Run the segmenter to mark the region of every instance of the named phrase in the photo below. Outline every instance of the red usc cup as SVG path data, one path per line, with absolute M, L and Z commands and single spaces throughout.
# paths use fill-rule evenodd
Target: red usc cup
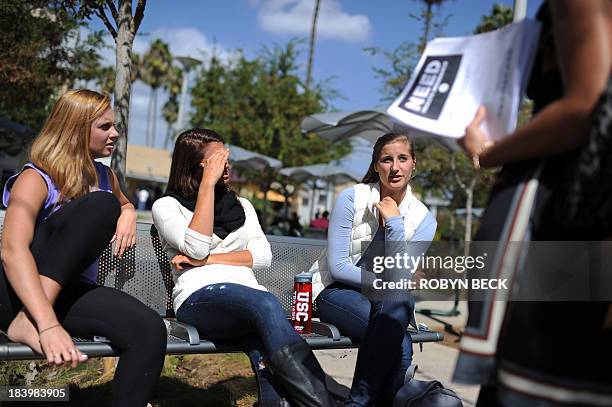
M 299 273 L 294 278 L 294 288 L 291 312 L 292 323 L 295 331 L 301 334 L 307 334 L 311 333 L 312 325 L 312 275 L 308 273 Z

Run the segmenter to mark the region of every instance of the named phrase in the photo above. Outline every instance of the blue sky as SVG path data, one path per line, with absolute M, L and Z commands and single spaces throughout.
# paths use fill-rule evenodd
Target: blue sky
M 304 38 L 300 60 L 302 78 L 305 74 L 309 31 L 315 0 L 230 0 L 220 1 L 174 0 L 148 0 L 144 19 L 134 46 L 136 52 L 144 54 L 153 38 L 160 38 L 169 43 L 172 54 L 201 57 L 202 52 L 210 53 L 214 46 L 221 55 L 229 55 L 237 48 L 243 49 L 247 56 L 255 56 L 265 45 L 284 44 L 291 38 Z M 382 82 L 373 72 L 372 66 L 385 66 L 384 58 L 372 56 L 363 51 L 363 47 L 376 46 L 391 51 L 404 41 L 418 41 L 420 27 L 408 14 L 419 14 L 420 2 L 409 0 L 321 0 L 314 68 L 314 81 L 331 80 L 330 85 L 344 97 L 331 100 L 333 108 L 342 111 L 356 110 L 381 105 L 383 96 L 381 92 Z M 449 0 L 440 7 L 441 16 L 450 16 L 442 36 L 469 35 L 480 20 L 481 16 L 490 12 L 494 3 L 501 3 L 512 6 L 513 0 Z M 131 143 L 144 144 L 149 88 L 138 81 L 133 88 L 131 118 L 129 139 Z M 156 147 L 161 147 L 167 126 L 160 118 L 157 125 Z M 527 17 L 533 17 L 542 0 L 530 0 L 528 6 Z M 93 17 L 91 27 L 104 28 L 98 18 Z M 167 95 L 161 94 L 157 104 L 161 108 Z M 111 51 L 106 56 L 109 64 L 115 62 Z

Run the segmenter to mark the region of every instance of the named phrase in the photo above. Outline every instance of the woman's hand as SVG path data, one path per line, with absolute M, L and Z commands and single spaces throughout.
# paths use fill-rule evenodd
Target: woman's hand
M 480 106 L 474 118 L 466 129 L 466 135 L 457 141 L 459 145 L 474 162 L 474 164 L 477 169 L 480 167 L 479 158 L 486 148 L 490 147 L 494 142 L 484 134 L 484 132 L 479 128 L 486 117 L 486 110 L 484 106 Z
M 201 183 L 200 185 L 210 186 L 214 186 L 223 175 L 229 156 L 229 149 L 221 148 L 213 153 L 209 158 L 202 161 L 200 165 L 203 169 L 203 173 Z
M 190 266 L 197 267 L 206 265 L 209 257 L 203 258 L 205 259 L 199 260 L 193 259 L 181 253 L 176 254 L 169 263 L 173 266 L 178 270 L 182 271 L 186 267 Z
M 123 208 L 117 222 L 116 231 L 110 243 L 116 242 L 114 254 L 121 258 L 128 248 L 135 246 L 136 240 L 136 224 L 137 214 L 130 203 L 129 207 Z
M 379 202 L 374 204 L 379 211 L 385 221 L 395 216 L 399 216 L 400 214 L 398 206 L 394 199 L 388 196 L 384 198 Z
M 49 365 L 53 364 L 57 365 L 70 364 L 74 369 L 79 362 L 84 362 L 88 359 L 87 355 L 81 353 L 79 349 L 75 345 L 70 336 L 59 323 L 47 327 L 39 330 L 39 338 L 42 349 Z

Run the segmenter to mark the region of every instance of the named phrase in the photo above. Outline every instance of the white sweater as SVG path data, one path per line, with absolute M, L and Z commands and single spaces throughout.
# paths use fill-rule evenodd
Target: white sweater
M 244 225 L 231 233 L 222 240 L 217 235 L 210 236 L 204 235 L 189 228 L 193 213 L 171 197 L 163 197 L 154 203 L 152 209 L 153 220 L 158 232 L 162 248 L 170 260 L 179 252 L 194 259 L 203 259 L 210 254 L 235 252 L 245 250 L 250 250 L 253 260 L 253 268 L 238 266 L 214 264 L 191 268 L 180 271 L 173 268 L 174 285 L 173 294 L 175 312 L 179 309 L 183 302 L 194 292 L 207 285 L 224 282 L 228 282 L 240 284 L 265 291 L 265 287 L 259 285 L 252 270 L 266 269 L 270 266 L 272 257 L 270 245 L 265 236 L 259 224 L 257 215 L 251 203 L 245 198 L 238 198 L 244 209 L 246 218 Z

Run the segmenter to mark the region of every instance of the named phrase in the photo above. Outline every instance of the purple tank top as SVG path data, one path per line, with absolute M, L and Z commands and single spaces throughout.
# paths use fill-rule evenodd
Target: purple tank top
M 55 212 L 60 209 L 61 204 L 56 204 L 60 196 L 60 191 L 46 172 L 40 169 L 30 162 L 24 165 L 21 171 L 9 178 L 5 185 L 2 197 L 2 204 L 6 207 L 8 207 L 10 191 L 17 178 L 25 169 L 30 168 L 34 170 L 42 177 L 46 184 L 48 191 L 46 199 L 36 221 L 36 225 L 43 221 Z M 95 166 L 98 178 L 99 190 L 112 193 L 107 167 L 104 164 L 94 161 Z M 98 264 L 100 259 L 96 259 L 81 275 L 81 281 L 93 284 L 97 284 Z

